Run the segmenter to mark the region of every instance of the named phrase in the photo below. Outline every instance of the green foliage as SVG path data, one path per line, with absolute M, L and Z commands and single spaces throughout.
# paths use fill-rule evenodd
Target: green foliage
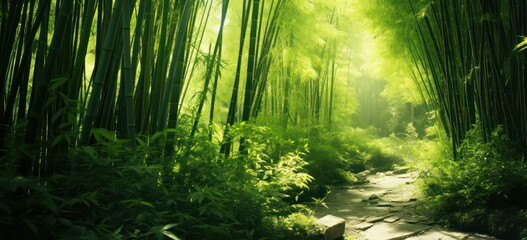
M 282 227 L 279 234 L 311 234 L 309 213 L 299 206 L 291 206 L 283 201 L 285 192 L 293 188 L 305 189 L 312 178 L 302 170 L 306 164 L 300 152 L 289 152 L 281 154 L 278 158 L 271 158 L 267 152 L 273 148 L 269 139 L 274 139 L 269 129 L 247 124 L 233 126 L 232 136 L 247 138 L 247 155 L 237 155 L 226 158 L 217 153 L 220 146 L 207 141 L 207 136 L 196 136 L 189 153 L 181 151 L 174 157 L 162 158 L 158 140 L 140 141 L 135 151 L 121 140 L 117 140 L 112 133 L 101 129 L 95 131 L 97 145 L 71 148 L 67 157 L 74 162 L 69 174 L 54 174 L 45 179 L 25 178 L 16 176 L 10 163 L 17 159 L 2 159 L 2 176 L 0 180 L 0 208 L 2 212 L 0 222 L 11 230 L 2 233 L 2 238 L 32 239 L 37 237 L 41 239 L 74 239 L 82 235 L 86 239 L 248 239 L 264 237 L 279 230 L 270 228 L 270 223 Z M 175 161 L 173 171 L 167 172 L 162 169 L 168 161 Z M 165 179 L 175 179 L 171 184 L 164 183 Z M 170 132 L 180 132 L 176 129 Z
M 305 159 L 310 163 L 307 168 L 311 175 L 314 176 L 317 181 L 323 183 L 349 183 L 357 181 L 351 172 L 354 171 L 353 164 L 354 159 L 348 158 L 350 153 L 346 151 L 355 151 L 358 149 L 351 149 L 354 147 L 349 147 L 344 144 L 339 137 L 332 136 L 328 134 L 323 134 L 325 135 L 310 139 L 309 153 Z
M 391 169 L 396 165 L 404 165 L 404 159 L 395 152 L 386 151 L 388 150 L 387 146 L 380 144 L 376 141 L 379 138 L 374 134 L 372 129 L 348 128 L 342 130 L 343 137 L 342 141 L 346 143 L 346 147 L 350 150 L 347 151 L 350 157 L 361 160 L 356 163 L 362 163 L 364 167 L 357 166 L 355 170 L 360 171 L 367 169 L 372 169 L 376 171 L 386 171 Z
M 448 156 L 451 156 L 450 147 L 444 136 L 444 132 L 439 131 L 437 124 L 431 127 L 425 128 L 426 136 L 421 138 L 412 128 L 410 123 L 406 133 L 397 135 L 399 136 L 391 135 L 388 137 L 380 138 L 372 140 L 372 145 L 383 150 L 387 155 L 395 155 L 405 160 L 409 165 L 413 165 L 418 169 L 431 167 L 425 165 L 431 161 L 431 160 L 442 159 Z
M 496 235 L 515 239 L 520 238 L 520 230 L 526 227 L 525 222 L 527 218 L 525 214 L 527 193 L 527 167 L 517 145 L 506 136 L 501 128 L 497 128 L 486 142 L 479 127 L 467 132 L 467 136 L 458 151 L 460 159 L 456 161 L 446 158 L 436 159 L 432 169 L 422 173 L 423 184 L 422 188 L 424 193 L 428 198 L 429 207 L 435 215 L 454 225 L 463 227 L 473 230 L 489 231 Z
M 516 46 L 514 49 L 514 51 L 522 51 L 526 49 L 527 47 L 527 37 L 522 36 L 522 41 L 517 45 Z
M 385 152 L 382 147 L 374 143 L 375 135 L 366 130 L 351 128 L 343 128 L 336 131 L 329 131 L 321 129 L 307 139 L 308 152 L 305 157 L 306 161 L 310 164 L 305 167 L 309 174 L 315 178 L 316 184 L 324 185 L 327 184 L 343 184 L 352 183 L 357 180 L 353 173 L 357 173 L 369 169 L 373 169 L 379 171 L 386 171 L 390 169 L 395 165 L 401 165 L 404 163 L 402 158 Z
M 313 211 L 299 205 L 296 205 L 300 211 L 286 216 L 275 218 L 265 218 L 264 221 L 265 226 L 269 229 L 272 233 L 273 238 L 263 238 L 265 239 L 288 240 L 312 240 L 324 238 L 323 237 L 320 232 L 316 223 L 316 218 L 312 217 Z

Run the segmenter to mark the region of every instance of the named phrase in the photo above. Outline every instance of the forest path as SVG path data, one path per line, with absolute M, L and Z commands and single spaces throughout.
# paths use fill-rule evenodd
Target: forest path
M 457 232 L 448 230 L 441 227 L 431 219 L 421 214 L 417 208 L 420 199 L 415 182 L 416 172 L 408 172 L 408 168 L 402 167 L 392 171 L 374 174 L 362 173 L 363 179 L 362 183 L 344 186 L 332 186 L 330 192 L 324 202 L 326 206 L 320 205 L 314 208 L 316 217 L 320 218 L 328 214 L 340 217 L 346 220 L 346 230 L 344 235 L 346 239 L 361 240 L 397 240 L 401 239 L 416 240 L 459 240 L 463 239 L 478 240 L 493 240 L 497 238 L 478 234 Z

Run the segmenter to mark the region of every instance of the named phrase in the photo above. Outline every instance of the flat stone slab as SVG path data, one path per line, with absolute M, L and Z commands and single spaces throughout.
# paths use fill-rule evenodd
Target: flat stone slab
M 496 238 L 489 236 L 480 234 L 468 233 L 457 232 L 445 230 L 438 229 L 434 228 L 427 231 L 420 235 L 408 238 L 406 239 L 409 240 L 429 240 L 433 239 L 448 240 L 461 240 L 459 239 L 466 240 L 497 240 Z
M 411 172 L 399 174 L 395 168 L 393 176 L 386 176 L 384 172 L 373 176 L 371 172 L 362 173 L 365 183 L 360 185 L 338 186 L 331 186 L 331 192 L 325 200 L 325 206 L 319 205 L 313 205 L 316 217 L 322 219 L 329 214 L 339 216 L 333 218 L 345 220 L 342 226 L 338 221 L 320 226 L 322 232 L 328 234 L 323 238 L 333 240 L 338 237 L 345 236 L 355 240 L 397 240 L 401 239 L 420 240 L 446 240 L 450 239 L 461 240 L 496 240 L 495 238 L 469 233 L 452 232 L 435 225 L 432 219 L 421 215 L 416 207 L 421 197 L 414 183 L 415 173 Z M 324 231 L 329 227 L 325 225 L 334 225 L 341 226 L 334 236 L 329 235 L 330 231 Z M 400 171 L 407 172 L 407 168 Z
M 327 215 L 317 220 L 317 224 L 321 225 L 323 229 L 322 228 L 324 235 L 324 240 L 333 240 L 342 237 L 345 231 L 345 220 L 339 217 L 338 217 L 331 215 Z
M 379 202 L 378 202 L 377 206 L 380 207 L 394 207 L 394 203 L 382 201 L 381 201 Z
M 365 239 L 372 240 L 399 240 L 407 238 L 418 234 L 425 230 L 431 228 L 428 226 L 416 224 L 395 223 L 389 224 L 391 223 L 378 223 L 362 233 Z
M 396 208 L 392 208 L 388 211 L 391 213 L 398 213 L 403 211 L 403 208 L 402 207 L 398 207 Z
M 371 223 L 363 222 L 365 223 L 362 223 L 352 226 L 353 228 L 358 230 L 363 231 L 373 226 L 375 224 Z
M 379 216 L 372 216 L 365 218 L 366 222 L 370 223 L 374 223 L 382 221 L 386 218 L 393 216 L 395 214 L 389 214 L 391 215 Z
M 397 175 L 397 178 L 409 178 L 413 177 L 409 174 L 401 174 Z
M 409 240 L 429 240 L 433 239 L 448 240 L 454 240 L 467 239 L 468 235 L 464 233 L 454 232 L 443 231 L 435 229 L 432 229 L 420 235 L 408 238 L 406 239 Z
M 391 216 L 393 217 L 389 217 L 383 220 L 385 222 L 389 223 L 393 223 L 399 220 L 400 218 L 401 217 Z
M 365 178 L 372 172 L 370 170 L 367 170 L 360 172 L 355 175 L 356 177 L 360 177 Z
M 430 219 L 424 216 L 406 216 L 408 217 L 404 217 L 403 221 L 407 223 L 414 224 L 425 222 L 429 223 Z
M 487 235 L 479 234 L 475 233 L 477 234 L 471 234 L 465 239 L 468 240 L 498 240 L 498 239 Z

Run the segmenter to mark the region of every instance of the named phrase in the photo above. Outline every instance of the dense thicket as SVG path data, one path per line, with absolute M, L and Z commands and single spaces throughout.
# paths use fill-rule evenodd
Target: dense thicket
M 404 47 L 391 51 L 391 55 L 408 60 L 406 71 L 413 76 L 425 100 L 438 111 L 438 117 L 452 145 L 453 159 L 439 159 L 432 164 L 430 171 L 424 172 L 424 189 L 436 214 L 454 225 L 491 232 L 510 238 L 520 238 L 525 235 L 523 221 L 525 207 L 520 192 L 525 192 L 526 186 L 525 156 L 527 127 L 526 118 L 525 53 L 519 50 L 523 47 L 520 36 L 526 35 L 525 15 L 526 1 L 486 1 L 472 0 L 458 1 L 442 0 L 438 1 L 378 1 L 363 5 L 364 12 L 377 29 L 389 29 L 388 44 Z M 384 8 L 383 14 L 378 14 L 381 4 Z M 505 221 L 505 215 L 513 216 Z
M 351 22 L 340 7 L 349 5 L 334 1 L 230 0 L 79 0 L 7 0 L 0 3 L 0 131 L 1 239 L 69 239 L 81 235 L 87 238 L 188 239 L 248 239 L 271 236 L 275 239 L 303 239 L 316 235 L 313 219 L 306 208 L 297 204 L 299 195 L 308 200 L 313 193 L 306 193 L 308 185 L 354 181 L 353 172 L 376 166 L 368 160 L 384 154 L 365 143 L 350 148 L 341 136 L 332 136 L 331 130 L 347 126 L 355 104 L 349 81 L 350 56 L 344 51 L 343 40 L 351 30 L 342 28 Z M 348 73 L 348 82 L 338 79 Z M 356 158 L 356 164 L 350 164 L 349 158 Z M 380 164 L 391 166 L 389 161 Z
M 286 4 L 282 1 L 245 1 L 229 7 L 229 1 L 122 1 L 71 2 L 63 1 L 8 1 L 3 4 L 2 25 L 2 90 L 2 144 L 15 140 L 31 145 L 41 154 L 20 160 L 18 173 L 27 176 L 48 176 L 55 172 L 66 172 L 71 164 L 68 158 L 60 155 L 69 148 L 93 143 L 92 129 L 103 128 L 114 132 L 119 139 L 128 139 L 132 146 L 136 143 L 136 136 L 147 136 L 167 128 L 175 128 L 179 122 L 192 121 L 191 137 L 199 130 L 202 113 L 210 105 L 209 123 L 212 127 L 217 118 L 226 118 L 227 127 L 239 121 L 248 122 L 262 112 L 268 116 L 282 116 L 284 126 L 288 121 L 298 125 L 300 119 L 314 119 L 313 125 L 332 122 L 336 71 L 336 33 L 326 37 L 319 33 L 295 32 L 298 22 L 309 24 L 321 20 L 325 27 L 335 28 L 339 16 L 334 6 L 320 4 L 323 10 L 332 15 L 309 20 L 306 15 L 314 13 L 313 9 L 300 9 L 295 2 Z M 228 17 L 231 22 L 239 21 L 240 26 L 230 22 L 230 32 L 239 34 L 236 62 L 228 62 L 234 55 L 222 54 L 224 43 L 225 22 Z M 218 85 L 231 85 L 232 95 L 227 104 L 228 115 L 216 117 L 214 113 L 217 97 Z M 292 92 L 298 93 L 298 98 L 306 98 L 305 110 L 291 111 Z M 293 65 L 300 56 L 310 75 L 302 76 Z M 232 141 L 224 141 L 222 152 L 229 154 Z M 302 45 L 317 38 L 322 42 L 307 47 Z M 298 55 L 319 49 L 316 53 L 307 57 Z M 173 142 L 176 136 L 168 132 L 166 139 Z M 175 150 L 168 146 L 164 155 L 170 155 Z M 297 80 L 303 88 L 290 88 Z M 211 32 L 210 23 L 219 25 Z M 235 71 L 227 73 L 222 68 Z M 183 120 L 185 115 L 192 119 Z M 300 112 L 308 115 L 297 116 Z M 198 95 L 190 97 L 195 91 Z
M 525 54 L 517 52 L 514 47 L 519 43 L 518 36 L 525 36 L 527 30 L 523 20 L 526 7 L 524 1 L 504 1 L 500 2 L 476 1 L 462 2 L 442 1 L 435 4 L 430 4 L 421 10 L 422 21 L 418 21 L 418 26 L 422 49 L 417 51 L 425 56 L 420 57 L 429 70 L 435 81 L 429 84 L 435 88 L 438 101 L 441 107 L 448 131 L 457 146 L 466 133 L 476 123 L 480 125 L 485 140 L 499 125 L 503 126 L 506 134 L 524 150 L 527 143 L 526 132 L 525 91 L 526 93 L 525 78 L 523 71 Z
M 394 52 L 400 56 L 407 56 L 409 73 L 414 76 L 427 100 L 439 110 L 439 115 L 447 133 L 453 141 L 454 149 L 458 147 L 468 131 L 476 124 L 480 125 L 485 139 L 499 126 L 503 126 L 505 133 L 523 149 L 525 148 L 525 113 L 523 109 L 526 101 L 524 96 L 525 88 L 523 72 L 524 53 L 517 51 L 516 47 L 522 40 L 518 37 L 525 35 L 526 30 L 522 20 L 524 17 L 525 5 L 524 1 L 503 1 L 491 3 L 487 1 L 445 1 L 436 2 L 424 1 L 400 1 L 386 6 L 384 17 L 374 17 L 373 12 L 380 1 L 366 5 L 367 12 L 378 28 L 390 28 L 391 33 L 389 37 L 397 36 L 398 40 L 388 43 L 406 47 Z
M 325 196 L 324 185 L 355 182 L 353 173 L 370 168 L 386 170 L 403 160 L 380 150 L 373 139 L 355 126 L 393 141 L 404 140 L 416 146 L 431 146 L 428 141 L 419 142 L 420 138 L 451 142 L 449 151 L 424 150 L 431 163 L 422 173 L 423 189 L 435 214 L 453 223 L 518 238 L 525 226 L 517 223 L 524 219 L 527 170 L 524 160 L 527 147 L 527 125 L 524 40 L 519 37 L 527 35 L 526 2 L 519 0 L 490 1 L 480 0 L 395 0 L 391 1 L 325 0 L 152 0 L 7 0 L 0 2 L 0 223 L 11 228 L 0 232 L 0 237 L 66 239 L 80 235 L 95 238 L 249 239 L 272 236 L 276 239 L 302 239 L 316 236 L 310 211 L 299 202 Z M 511 212 L 518 221 L 500 221 Z

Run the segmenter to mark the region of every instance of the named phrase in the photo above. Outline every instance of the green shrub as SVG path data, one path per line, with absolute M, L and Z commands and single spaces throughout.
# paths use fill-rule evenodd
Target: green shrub
M 421 178 L 423 182 L 422 188 L 424 193 L 428 198 L 429 207 L 435 215 L 451 224 L 472 230 L 489 231 L 494 234 L 508 238 L 520 238 L 520 230 L 527 228 L 525 210 L 527 206 L 527 168 L 520 150 L 503 133 L 501 127 L 495 130 L 486 142 L 483 138 L 480 130 L 477 128 L 468 132 L 467 136 L 458 151 L 459 160 L 447 159 L 438 159 L 431 170 L 422 173 Z
M 264 218 L 264 225 L 268 229 L 273 232 L 272 234 L 273 238 L 266 238 L 264 239 L 283 240 L 315 240 L 322 239 L 323 237 L 320 232 L 316 223 L 316 218 L 313 217 L 313 212 L 305 207 L 300 207 L 301 211 L 282 217 L 276 218 Z
M 66 171 L 39 178 L 25 178 L 15 175 L 17 158 L 33 155 L 26 147 L 18 146 L 8 150 L 0 165 L 0 223 L 10 230 L 0 232 L 1 239 L 75 239 L 81 236 L 85 239 L 166 239 L 315 239 L 319 237 L 311 211 L 296 203 L 324 197 L 327 193 L 326 184 L 349 183 L 356 181 L 353 173 L 370 168 L 388 168 L 395 160 L 370 144 L 368 139 L 342 133 L 336 134 L 322 131 L 308 139 L 299 134 L 290 137 L 273 131 L 269 128 L 248 124 L 239 124 L 230 129 L 230 139 L 244 139 L 244 151 L 227 157 L 219 153 L 219 144 L 208 141 L 208 136 L 198 135 L 190 139 L 186 133 L 190 128 L 182 121 L 177 129 L 170 129 L 149 137 L 141 136 L 135 149 L 112 133 L 102 129 L 94 129 L 96 144 L 89 146 L 71 147 L 65 156 L 71 165 Z M 175 155 L 164 156 L 165 147 L 164 134 L 175 133 Z
M 315 199 L 321 199 L 325 197 L 329 189 L 326 185 L 335 185 L 355 183 L 357 179 L 354 174 L 369 169 L 375 169 L 379 171 L 385 171 L 390 169 L 395 165 L 400 165 L 404 163 L 403 159 L 395 155 L 386 153 L 374 143 L 375 136 L 364 129 L 347 128 L 331 131 L 325 130 L 321 128 L 313 135 L 306 139 L 299 129 L 293 128 L 283 135 L 285 139 L 293 139 L 287 141 L 287 148 L 292 149 L 298 149 L 302 146 L 307 149 L 304 159 L 309 164 L 305 167 L 305 171 L 315 179 L 309 185 L 309 189 L 303 189 L 295 188 L 287 192 L 288 196 L 287 200 L 292 203 L 313 201 Z
M 400 157 L 396 155 L 385 154 L 379 151 L 374 151 L 371 155 L 366 161 L 367 165 L 374 169 L 378 171 L 387 171 L 392 169 L 396 165 L 400 165 L 404 164 L 404 160 Z
M 319 182 L 328 184 L 333 183 L 350 183 L 356 180 L 351 172 L 354 171 L 351 163 L 355 160 L 351 158 L 347 158 L 343 143 L 336 137 L 331 137 L 326 136 L 314 138 L 310 141 L 309 147 L 309 151 L 306 157 L 306 161 L 310 164 L 307 167 L 308 172 Z
M 275 147 L 269 139 L 277 138 L 268 128 L 245 124 L 232 127 L 233 137 L 246 139 L 247 154 L 236 155 L 226 158 L 218 153 L 219 146 L 208 141 L 206 136 L 195 136 L 190 147 L 185 147 L 185 141 L 190 142 L 183 133 L 179 138 L 180 129 L 168 130 L 177 133 L 179 147 L 175 156 L 163 158 L 162 134 L 158 134 L 139 143 L 136 149 L 131 149 L 129 145 L 114 138 L 112 133 L 99 130 L 98 143 L 92 146 L 71 148 L 67 157 L 74 163 L 71 172 L 53 175 L 44 179 L 25 178 L 14 175 L 13 159 L 1 159 L 0 196 L 0 222 L 3 226 L 0 235 L 1 239 L 80 239 L 135 239 L 259 239 L 265 237 L 273 239 L 272 235 L 277 232 L 269 227 L 269 221 L 283 227 L 279 235 L 311 234 L 311 226 L 303 221 L 310 218 L 307 212 L 284 201 L 284 194 L 294 188 L 305 189 L 312 178 L 304 170 L 305 163 L 302 152 L 294 151 L 268 157 Z M 8 157 L 18 154 L 13 151 Z
M 308 147 L 309 151 L 306 156 L 306 160 L 309 164 L 307 167 L 308 173 L 314 177 L 317 182 L 325 184 L 344 184 L 357 181 L 353 174 L 369 169 L 373 169 L 377 171 L 386 171 L 391 169 L 396 165 L 403 165 L 405 160 L 394 154 L 386 153 L 382 147 L 376 144 L 374 135 L 365 130 L 361 129 L 346 128 L 335 132 L 323 132 L 316 136 L 309 137 Z

